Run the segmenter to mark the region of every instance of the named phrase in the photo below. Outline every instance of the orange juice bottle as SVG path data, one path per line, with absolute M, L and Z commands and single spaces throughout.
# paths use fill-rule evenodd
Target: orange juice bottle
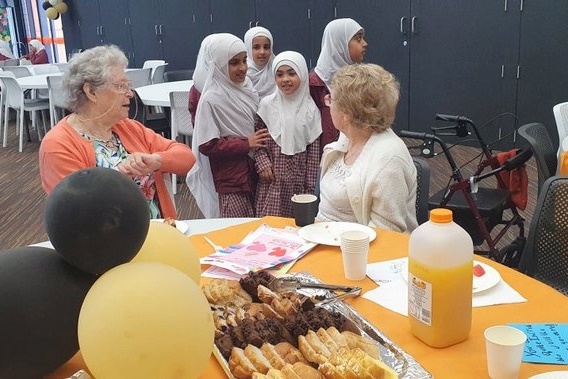
M 451 210 L 439 208 L 430 211 L 430 220 L 416 228 L 411 234 L 409 243 L 408 310 L 411 332 L 426 344 L 439 349 L 467 340 L 471 328 L 472 314 L 473 249 L 473 242 L 468 233 L 453 221 Z

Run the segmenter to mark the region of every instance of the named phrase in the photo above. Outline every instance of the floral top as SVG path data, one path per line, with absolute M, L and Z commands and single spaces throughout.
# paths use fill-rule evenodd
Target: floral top
M 117 167 L 123 160 L 127 158 L 129 154 L 122 144 L 118 136 L 114 132 L 110 140 L 99 139 L 83 133 L 79 133 L 85 138 L 93 142 L 95 152 L 96 166 L 106 168 L 117 170 Z M 156 195 L 156 190 L 153 174 L 142 176 L 136 176 L 132 178 L 140 188 L 145 198 L 148 202 L 150 218 L 161 218 L 161 216 Z

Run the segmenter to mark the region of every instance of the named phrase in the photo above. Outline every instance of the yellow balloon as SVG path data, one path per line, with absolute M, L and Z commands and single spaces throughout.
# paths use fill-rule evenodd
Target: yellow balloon
M 61 14 L 67 12 L 68 8 L 68 6 L 63 2 L 57 4 L 53 7 Z
M 214 329 L 212 315 L 207 300 L 196 283 L 180 271 L 160 263 L 142 262 L 124 264 L 107 271 L 94 283 L 83 302 L 78 321 L 78 339 L 82 355 L 89 371 L 97 378 L 166 378 L 177 379 L 198 377 L 205 367 L 211 354 L 214 341 Z
M 59 12 L 54 7 L 50 7 L 45 11 L 47 18 L 54 20 L 59 16 Z
M 162 222 L 150 222 L 149 229 L 144 243 L 140 250 L 131 262 L 160 262 L 175 267 L 188 275 L 199 285 L 201 271 L 199 258 L 193 245 L 185 235 L 175 228 Z

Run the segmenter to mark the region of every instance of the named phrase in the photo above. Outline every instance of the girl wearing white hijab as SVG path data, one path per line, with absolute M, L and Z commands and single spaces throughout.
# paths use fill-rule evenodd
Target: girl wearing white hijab
M 31 40 L 29 43 L 29 53 L 23 57 L 28 60 L 33 64 L 48 64 L 48 58 L 47 53 L 43 44 L 38 40 Z
M 244 42 L 247 49 L 247 60 L 248 68 L 247 75 L 251 80 L 255 89 L 257 90 L 260 99 L 274 92 L 276 87 L 271 67 L 274 58 L 273 47 L 273 37 L 268 29 L 261 27 L 253 27 L 246 32 L 244 38 Z
M 274 60 L 272 71 L 278 88 L 274 93 L 262 99 L 257 114 L 255 126 L 256 130 L 268 129 L 272 138 L 268 142 L 266 148 L 255 150 L 255 165 L 260 177 L 256 201 L 256 217 L 262 217 L 268 215 L 287 217 L 293 217 L 291 197 L 299 193 L 314 193 L 319 167 L 319 137 L 322 132 L 320 113 L 309 93 L 307 64 L 303 56 L 297 52 L 287 51 L 277 55 Z
M 207 76 L 209 66 L 211 61 L 210 50 L 211 48 L 214 34 L 212 34 L 207 36 L 203 39 L 198 53 L 195 67 L 193 75 L 193 83 L 189 93 L 189 102 L 188 106 L 192 119 L 192 123 L 195 124 L 195 118 L 198 104 Z
M 314 71 L 310 73 L 310 92 L 314 101 L 321 112 L 323 133 L 322 132 L 321 145 L 322 148 L 329 143 L 337 140 L 339 133 L 335 128 L 332 121 L 329 109 L 325 104 L 324 97 L 330 93 L 330 86 L 331 80 L 336 71 L 342 67 L 350 64 L 362 62 L 367 48 L 367 43 L 364 38 L 364 29 L 355 20 L 348 18 L 336 19 L 328 23 L 323 33 L 321 51 Z
M 205 217 L 254 217 L 254 192 L 256 188 L 256 176 L 252 159 L 252 150 L 263 146 L 268 136 L 267 130 L 254 132 L 254 116 L 258 107 L 258 96 L 246 74 L 247 69 L 245 44 L 238 37 L 225 33 L 213 35 L 211 42 L 211 60 L 201 97 L 198 105 L 192 143 L 192 147 L 197 154 L 197 162 L 188 175 L 187 183 L 200 209 Z
M 15 58 L 10 48 L 10 46 L 8 42 L 3 40 L 0 40 L 0 61 L 4 61 L 8 59 L 13 59 Z

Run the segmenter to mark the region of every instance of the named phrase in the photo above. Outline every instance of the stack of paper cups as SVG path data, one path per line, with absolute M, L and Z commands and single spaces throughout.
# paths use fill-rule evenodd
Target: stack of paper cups
M 370 241 L 368 231 L 352 230 L 341 233 L 340 238 L 340 246 L 342 253 L 345 278 L 349 280 L 359 281 L 365 279 L 368 253 Z

